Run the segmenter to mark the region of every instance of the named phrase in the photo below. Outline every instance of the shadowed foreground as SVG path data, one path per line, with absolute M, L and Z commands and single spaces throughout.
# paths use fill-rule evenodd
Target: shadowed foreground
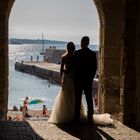
M 77 139 L 86 140 L 102 140 L 103 138 L 99 132 L 96 126 L 89 126 L 86 124 L 75 125 L 71 124 L 56 125 L 47 123 L 46 121 L 1 121 L 0 124 L 0 140 L 45 140 L 63 140 L 61 139 L 70 140 L 79 140 Z
M 140 133 L 137 132 L 129 128 L 118 122 L 111 126 L 102 127 L 100 126 L 90 126 L 87 124 L 80 124 L 78 125 L 70 124 L 56 125 L 47 123 L 47 121 L 41 121 L 37 120 L 39 121 L 0 121 L 0 140 L 111 140 L 116 139 L 114 140 L 120 139 L 118 140 L 123 140 L 127 139 L 128 140 L 132 139 L 139 140 L 140 138 Z

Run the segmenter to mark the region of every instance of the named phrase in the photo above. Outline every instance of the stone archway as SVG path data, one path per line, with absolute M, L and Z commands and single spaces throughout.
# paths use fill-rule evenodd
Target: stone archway
M 130 122 L 138 122 L 140 127 L 140 87 L 140 71 L 139 73 L 140 68 L 138 64 L 140 57 L 139 38 L 140 38 L 139 34 L 140 26 L 140 9 L 139 11 L 140 4 L 138 1 L 128 0 L 121 1 L 117 0 L 93 0 L 96 6 L 99 15 L 100 23 L 100 67 L 99 65 L 100 73 L 99 93 L 100 107 L 100 112 L 107 112 L 117 114 L 121 114 L 120 119 L 123 123 L 130 124 Z M 0 68 L 1 66 L 0 73 L 0 120 L 5 119 L 7 110 L 8 98 L 7 100 L 8 94 L 8 24 L 9 16 L 14 0 L 1 0 L 0 3 Z M 131 74 L 133 71 L 133 75 Z
M 8 25 L 9 17 L 12 6 L 14 2 L 14 0 L 1 0 L 0 3 L 0 120 L 6 119 L 7 108 L 8 104 Z
M 101 0 L 94 0 L 96 6 L 99 14 L 100 22 L 100 72 L 100 86 L 99 90 L 100 96 L 100 112 L 107 112 L 112 113 L 118 111 L 119 96 L 119 85 L 120 65 L 120 53 L 121 39 L 122 32 L 117 31 L 122 31 L 122 21 L 118 26 L 118 21 L 122 20 L 119 14 L 115 14 L 117 9 L 118 9 L 118 6 L 122 6 L 122 3 L 118 2 L 115 2 L 111 0 L 106 2 L 102 2 Z M 7 29 L 5 30 L 4 30 L 6 35 L 3 37 L 7 38 L 5 40 L 6 45 L 5 49 L 7 49 L 8 47 L 7 43 L 8 39 L 8 17 L 10 16 L 5 14 L 5 16 L 7 23 L 2 24 L 5 25 Z M 9 2 L 10 7 L 5 7 L 5 10 L 7 10 L 8 15 L 14 1 L 13 0 L 9 0 L 7 3 Z M 7 65 L 7 50 L 4 50 L 4 54 L 6 54 L 5 58 L 6 58 L 3 62 L 6 61 L 5 64 Z M 5 66 L 5 70 L 4 72 L 5 76 L 3 77 L 7 77 L 8 73 L 6 72 L 9 66 Z M 5 102 L 6 105 L 7 104 L 7 97 L 6 97 Z M 110 7 L 112 7 L 112 12 L 110 12 Z M 7 86 L 6 89 L 6 94 L 3 96 L 7 95 Z M 113 66 L 110 68 L 107 66 L 109 65 Z M 117 52 L 116 56 L 113 52 Z M 122 14 L 122 12 L 120 9 L 120 14 Z M 3 81 L 7 82 L 7 79 Z M 110 17 L 114 17 L 115 18 L 110 18 Z M 117 32 L 119 33 L 117 35 L 116 32 Z M 7 105 L 5 107 L 6 110 L 7 106 Z M 113 40 L 112 36 L 114 36 Z M 119 43 L 115 43 L 119 41 Z M 107 103 L 111 102 L 110 103 L 110 104 Z M 112 104 L 111 106 L 109 105 Z
M 138 63 L 140 59 L 140 48 L 138 48 L 139 44 L 140 36 L 139 37 L 140 29 L 140 12 L 139 8 L 140 6 L 140 2 L 136 1 L 126 0 L 125 1 L 109 0 L 105 1 L 101 0 L 94 0 L 95 4 L 97 8 L 100 19 L 100 79 L 99 90 L 100 98 L 99 96 L 100 102 L 100 112 L 104 112 L 115 113 L 120 121 L 132 127 L 140 127 L 140 80 L 139 75 L 140 67 Z
M 120 48 L 122 41 L 122 22 L 118 22 L 121 20 L 122 21 L 122 10 L 122 3 L 113 1 L 112 0 L 104 2 L 100 0 L 94 0 L 96 6 L 99 14 L 100 22 L 100 74 L 100 84 L 99 88 L 100 98 L 100 112 L 106 112 L 113 113 L 118 111 L 119 106 L 120 92 L 119 93 L 120 85 L 119 83 L 120 79 L 119 80 L 120 72 Z M 8 100 L 7 101 L 8 89 L 8 85 L 7 87 L 8 81 L 8 30 L 8 24 L 9 14 L 12 6 L 14 2 L 14 0 L 7 0 L 7 4 L 3 4 L 1 9 L 1 13 L 3 13 L 5 9 L 6 13 L 4 13 L 5 20 L 6 21 L 1 24 L 6 27 L 4 27 L 2 32 L 3 40 L 5 41 L 1 46 L 5 43 L 4 47 L 5 46 L 2 54 L 5 54 L 2 61 L 1 62 L 5 64 L 4 67 L 5 68 L 2 72 L 4 76 L 3 77 L 1 81 L 5 81 L 5 84 L 2 84 L 5 90 L 4 90 L 3 94 L 2 101 L 5 106 L 3 107 L 6 112 L 7 108 L 7 104 Z M 121 7 L 120 14 L 116 14 L 118 7 Z M 108 66 L 109 64 L 111 67 L 110 69 Z M 116 52 L 118 53 L 114 55 L 115 51 Z M 110 12 L 110 7 L 111 9 L 112 12 Z
M 100 112 L 108 112 L 112 114 L 115 114 L 120 112 L 120 73 L 121 47 L 123 44 L 123 35 L 122 37 L 123 31 L 123 5 L 122 1 L 118 1 L 108 0 L 109 1 L 94 0 L 96 6 L 98 10 L 98 12 L 100 19 L 100 69 L 100 73 L 99 94 L 99 105 Z

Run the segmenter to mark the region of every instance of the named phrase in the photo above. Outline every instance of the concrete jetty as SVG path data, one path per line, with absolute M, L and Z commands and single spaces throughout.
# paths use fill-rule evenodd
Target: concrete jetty
M 36 61 L 30 61 L 26 62 L 16 62 L 15 65 L 15 70 L 31 74 L 39 77 L 42 78 L 46 79 L 53 83 L 59 83 L 59 78 L 60 64 L 51 63 Z
M 18 72 L 19 71 L 31 74 L 37 76 L 41 78 L 43 78 L 50 81 L 50 82 L 55 84 L 59 84 L 60 74 L 60 64 L 51 63 L 36 61 L 30 61 L 26 62 L 16 62 L 15 64 L 15 68 Z M 97 93 L 98 89 L 98 79 L 94 79 L 93 84 L 93 96 Z
M 15 69 L 19 71 L 32 74 L 41 78 L 47 79 L 48 80 L 53 83 L 59 83 L 59 81 L 60 73 L 59 75 L 60 69 L 60 63 L 62 55 L 67 51 L 65 50 L 53 48 L 50 48 L 45 50 L 44 61 L 46 62 L 36 61 L 30 61 L 26 62 L 28 61 L 16 62 L 15 65 Z M 93 85 L 93 90 L 94 94 L 97 93 L 98 83 L 98 79 L 95 79 Z M 98 51 L 96 51 L 97 57 L 98 59 Z

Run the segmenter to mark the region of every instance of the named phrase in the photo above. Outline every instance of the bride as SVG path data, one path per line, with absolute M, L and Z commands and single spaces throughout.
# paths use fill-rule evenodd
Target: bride
M 72 60 L 73 54 L 75 50 L 75 46 L 73 42 L 69 42 L 67 45 L 67 52 L 62 56 L 60 72 L 60 82 L 62 87 L 57 96 L 54 103 L 50 117 L 48 121 L 50 123 L 58 124 L 72 122 L 74 119 L 75 96 L 74 93 L 73 76 L 73 69 Z M 109 114 L 105 113 L 107 114 L 93 115 L 93 119 L 94 123 L 104 125 L 112 123 L 114 121 L 109 117 L 111 117 L 110 114 Z M 86 116 L 86 110 L 83 103 L 82 102 L 80 113 L 80 119 L 83 121 L 85 121 L 87 117 Z

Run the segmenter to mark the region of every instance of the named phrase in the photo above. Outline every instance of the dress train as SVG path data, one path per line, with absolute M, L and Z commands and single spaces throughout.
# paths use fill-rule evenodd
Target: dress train
M 55 100 L 50 117 L 48 121 L 50 123 L 58 124 L 67 123 L 73 121 L 74 117 L 74 106 L 75 100 L 74 91 L 74 87 L 72 77 L 72 73 L 68 74 L 64 77 L 64 83 L 62 88 L 59 92 Z M 112 119 L 110 114 L 106 113 L 102 114 L 94 114 L 93 117 L 93 122 L 98 125 L 106 125 L 113 124 L 113 119 Z M 84 121 L 87 120 L 86 109 L 85 109 L 83 101 L 82 101 L 80 113 L 80 119 Z

